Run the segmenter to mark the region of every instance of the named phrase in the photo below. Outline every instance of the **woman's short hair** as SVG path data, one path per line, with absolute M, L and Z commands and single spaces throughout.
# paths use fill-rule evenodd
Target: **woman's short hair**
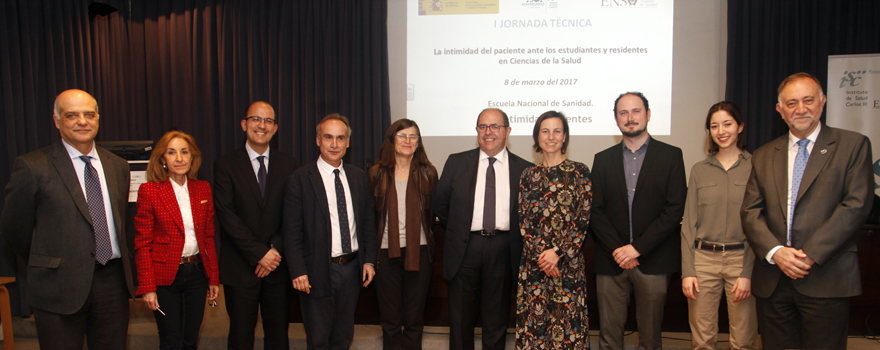
M 192 165 L 186 175 L 190 179 L 196 179 L 197 173 L 201 164 L 201 153 L 192 136 L 180 131 L 172 130 L 162 136 L 152 151 L 147 167 L 146 173 L 147 181 L 154 182 L 165 182 L 169 177 L 169 171 L 163 167 L 163 157 L 168 148 L 169 143 L 175 138 L 179 138 L 188 143 L 189 150 L 192 157 L 190 164 Z
M 561 150 L 562 154 L 566 153 L 569 140 L 569 127 L 566 116 L 560 112 L 550 110 L 544 113 L 536 120 L 533 130 L 534 150 L 539 153 L 543 153 L 543 151 L 540 147 L 539 142 L 539 136 L 542 122 L 551 118 L 556 118 L 560 119 L 563 125 L 563 130 L 565 137 Z
M 745 131 L 745 126 L 740 109 L 735 103 L 728 101 L 722 101 L 713 105 L 709 110 L 706 118 L 705 125 L 706 130 L 710 131 L 712 115 L 719 111 L 724 111 L 733 117 L 734 120 L 738 125 L 743 126 L 743 130 L 737 135 L 737 147 L 743 150 L 746 146 L 746 141 L 744 137 Z M 713 154 L 719 151 L 719 146 L 709 134 L 709 142 L 707 151 L 709 155 Z

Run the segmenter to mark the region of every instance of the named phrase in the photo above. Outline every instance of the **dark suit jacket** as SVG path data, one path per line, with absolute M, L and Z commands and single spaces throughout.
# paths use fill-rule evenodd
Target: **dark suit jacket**
M 70 157 L 60 140 L 53 145 L 16 158 L 10 180 L 6 188 L 6 204 L 0 220 L 0 230 L 10 248 L 28 264 L 28 300 L 32 307 L 59 314 L 72 314 L 83 306 L 91 290 L 95 259 L 95 239 L 88 206 Z M 130 175 L 128 162 L 99 147 L 96 151 L 101 160 L 108 189 L 111 206 L 128 289 L 133 298 L 135 291 L 132 274 L 134 263 L 129 247 L 133 245 L 133 240 L 126 234 L 125 227 Z
M 798 193 L 792 230 L 794 248 L 803 250 L 815 263 L 805 278 L 792 281 L 797 292 L 812 297 L 848 297 L 862 294 L 856 247 L 857 232 L 867 219 L 873 203 L 873 182 L 871 146 L 868 139 L 860 134 L 823 125 L 809 158 Z M 788 152 L 788 134 L 757 149 L 752 158 L 753 168 L 746 190 L 741 213 L 743 228 L 750 244 L 756 254 L 756 263 L 754 267 L 752 289 L 756 296 L 766 298 L 774 291 L 779 278 L 786 278 L 776 265 L 772 265 L 764 258 L 774 246 L 786 245 L 787 233 Z
M 137 295 L 156 291 L 156 286 L 170 286 L 175 280 L 185 244 L 185 230 L 183 218 L 171 180 L 169 179 L 161 183 L 149 182 L 142 184 L 138 190 L 137 211 L 135 218 L 135 253 L 139 285 Z M 210 285 L 219 285 L 216 249 L 215 247 L 214 210 L 210 187 L 207 182 L 188 178 L 187 185 L 195 234 L 199 250 L 198 255 L 202 262 Z
M 271 157 L 268 168 L 265 199 L 263 198 L 246 149 L 242 147 L 214 161 L 214 183 L 213 192 L 216 215 L 220 225 L 222 238 L 220 260 L 220 281 L 225 285 L 241 287 L 255 287 L 262 281 L 254 274 L 258 263 L 272 247 L 284 256 L 284 246 L 281 231 L 282 214 L 285 181 L 297 166 L 296 159 L 273 148 L 270 152 Z M 282 263 L 275 270 L 263 278 L 270 283 L 291 283 L 286 263 Z
M 443 263 L 443 277 L 449 281 L 456 275 L 463 259 L 469 240 L 473 216 L 475 191 L 479 162 L 480 148 L 450 155 L 445 163 L 442 174 L 434 190 L 433 210 L 446 230 Z M 520 233 L 518 206 L 518 198 L 520 177 L 524 169 L 534 165 L 508 151 L 508 157 L 510 180 L 510 227 L 511 271 L 514 276 L 518 271 L 522 249 L 522 237 Z
M 284 200 L 282 231 L 284 236 L 285 256 L 290 273 L 291 280 L 303 275 L 308 275 L 311 290 L 309 296 L 314 297 L 330 296 L 330 274 L 332 244 L 330 212 L 323 181 L 316 162 L 314 161 L 292 172 L 287 182 Z M 376 264 L 378 251 L 376 239 L 373 202 L 369 181 L 364 171 L 349 164 L 343 164 L 353 203 L 360 264 Z
M 686 180 L 681 149 L 650 138 L 644 161 L 640 171 L 633 200 L 632 218 L 633 246 L 641 255 L 638 259 L 640 271 L 646 274 L 669 274 L 680 270 L 680 257 L 679 236 L 686 198 Z M 629 243 L 629 207 L 623 161 L 623 143 L 619 143 L 595 155 L 592 176 L 593 203 L 591 217 L 590 230 L 596 242 L 595 271 L 600 274 L 616 276 L 623 272 L 612 256 L 614 250 Z

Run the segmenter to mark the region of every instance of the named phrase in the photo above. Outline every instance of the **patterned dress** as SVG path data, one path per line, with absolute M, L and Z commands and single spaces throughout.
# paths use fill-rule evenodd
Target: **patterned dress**
M 591 185 L 588 167 L 582 163 L 566 160 L 554 167 L 535 166 L 524 171 L 520 183 L 519 209 L 524 248 L 518 277 L 516 349 L 589 349 L 589 321 L 587 307 L 585 264 L 580 249 L 587 235 L 592 199 Z M 543 251 L 555 247 L 561 250 L 559 263 L 560 277 L 549 277 L 539 267 L 537 261 Z

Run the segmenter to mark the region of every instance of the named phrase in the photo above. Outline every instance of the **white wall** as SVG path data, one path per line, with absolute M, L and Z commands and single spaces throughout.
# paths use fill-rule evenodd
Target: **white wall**
M 672 131 L 670 136 L 658 136 L 657 139 L 682 148 L 688 175 L 692 165 L 705 158 L 706 133 L 704 127 L 706 113 L 713 104 L 723 99 L 726 79 L 727 13 L 727 1 L 677 0 L 675 4 L 673 44 Z M 406 118 L 406 0 L 388 0 L 388 37 L 391 120 Z M 473 137 L 426 137 L 423 141 L 430 159 L 440 172 L 448 155 L 477 147 L 476 130 Z M 622 141 L 620 136 L 574 136 L 570 141 L 567 154 L 569 158 L 592 166 L 594 154 Z M 509 139 L 508 144 L 511 152 L 538 163 L 541 157 L 531 149 L 534 140 L 529 136 L 516 136 Z M 633 90 L 638 90 L 638 82 L 633 82 Z M 613 112 L 609 110 L 606 117 L 613 118 Z M 480 111 L 474 110 L 474 121 Z M 472 123 L 461 128 L 474 128 Z

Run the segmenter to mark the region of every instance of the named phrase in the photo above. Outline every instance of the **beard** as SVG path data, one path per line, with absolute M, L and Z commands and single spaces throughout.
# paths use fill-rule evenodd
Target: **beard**
M 639 136 L 646 131 L 646 127 L 644 128 L 636 129 L 631 131 L 627 131 L 621 130 L 623 136 L 630 137 L 635 137 Z

